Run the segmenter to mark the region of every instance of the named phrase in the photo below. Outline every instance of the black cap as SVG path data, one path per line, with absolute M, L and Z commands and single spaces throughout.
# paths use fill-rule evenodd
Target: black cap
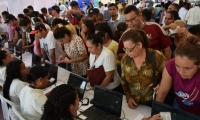
M 42 30 L 42 29 L 46 30 L 45 25 L 39 22 L 38 21 L 35 25 L 35 30 L 33 30 L 29 33 L 32 34 L 38 33 L 37 32 Z
M 91 7 L 88 11 L 88 15 L 90 16 L 94 15 L 94 9 L 92 8 Z
M 53 6 L 52 5 L 52 10 L 55 10 L 59 13 L 61 11 L 59 6 L 55 6 L 57 5 Z
M 6 17 L 5 23 L 9 23 L 9 21 L 13 20 L 17 20 L 15 16 L 11 14 L 8 14 Z
M 71 6 L 73 7 L 74 6 L 78 5 L 78 2 L 76 1 L 72 1 L 70 5 Z

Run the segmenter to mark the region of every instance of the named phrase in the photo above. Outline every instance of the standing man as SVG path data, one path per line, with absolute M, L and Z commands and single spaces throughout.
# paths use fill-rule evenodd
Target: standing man
M 47 9 L 45 7 L 41 9 L 41 12 L 44 17 L 45 15 L 46 20 L 48 25 L 51 26 L 52 18 L 52 16 L 47 13 Z
M 171 59 L 171 52 L 170 45 L 172 44 L 170 39 L 166 34 L 164 30 L 158 24 L 154 22 L 143 22 L 140 18 L 138 9 L 133 5 L 131 5 L 127 7 L 124 12 L 125 13 L 125 17 L 126 21 L 125 21 L 130 29 L 139 29 L 145 31 L 146 34 L 149 39 L 150 43 L 150 48 L 157 50 L 162 51 L 164 55 L 168 60 Z M 123 40 L 123 34 L 122 36 L 119 45 L 117 55 L 118 53 L 118 57 L 120 61 L 121 60 L 125 53 L 123 50 L 123 47 L 124 49 L 122 38 Z
M 187 9 L 188 3 L 186 2 L 184 2 L 182 7 L 180 8 L 179 13 L 179 17 L 182 19 L 180 20 L 185 20 L 186 15 L 188 11 Z
M 125 22 L 125 17 L 119 14 L 118 13 L 118 8 L 116 4 L 112 3 L 108 6 L 109 15 L 110 13 L 111 18 L 108 22 L 108 24 L 111 29 L 113 34 L 114 34 L 115 31 L 118 24 L 122 22 Z
M 85 15 L 86 13 L 87 15 L 87 5 L 85 1 L 82 2 L 83 8 L 82 9 Z

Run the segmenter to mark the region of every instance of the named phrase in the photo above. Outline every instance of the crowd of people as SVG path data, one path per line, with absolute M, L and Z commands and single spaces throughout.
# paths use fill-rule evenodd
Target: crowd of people
M 67 85 L 61 85 L 53 89 L 50 93 L 45 94 L 41 91 L 47 85 L 49 73 L 45 67 L 41 66 L 35 66 L 28 70 L 23 62 L 19 60 L 12 60 L 14 56 L 7 51 L 2 49 L 5 42 L 11 42 L 23 52 L 29 52 L 42 57 L 42 65 L 47 59 L 52 65 L 66 64 L 66 69 L 80 76 L 85 77 L 88 81 L 92 81 L 88 75 L 88 70 L 97 69 L 103 66 L 103 71 L 105 72 L 105 76 L 99 85 L 106 88 L 119 92 L 125 95 L 129 107 L 136 110 L 139 103 L 151 107 L 154 98 L 153 93 L 157 94 L 155 100 L 196 115 L 200 116 L 200 80 L 200 70 L 199 72 L 200 64 L 200 24 L 200 1 L 196 1 L 193 7 L 188 3 L 180 0 L 179 4 L 169 1 L 160 3 L 154 7 L 154 3 L 143 0 L 132 5 L 126 5 L 125 0 L 121 0 L 114 3 L 103 4 L 100 1 L 99 8 L 94 8 L 92 4 L 87 5 L 86 2 L 82 2 L 83 8 L 79 8 L 78 2 L 72 1 L 69 6 L 62 5 L 58 6 L 57 5 L 47 8 L 41 8 L 41 11 L 35 11 L 31 5 L 26 8 L 16 17 L 7 11 L 3 11 L 0 18 L 0 38 L 1 42 L 0 61 L 0 88 L 3 92 L 3 96 L 7 99 L 15 103 L 16 107 L 25 119 L 30 120 L 38 119 L 47 120 L 61 119 L 72 120 L 77 117 L 77 111 L 79 107 L 78 95 L 74 88 Z M 151 120 L 162 120 L 161 116 L 159 114 L 144 119 Z M 154 54 L 156 65 L 153 67 L 152 60 Z M 154 76 L 157 80 L 155 85 Z

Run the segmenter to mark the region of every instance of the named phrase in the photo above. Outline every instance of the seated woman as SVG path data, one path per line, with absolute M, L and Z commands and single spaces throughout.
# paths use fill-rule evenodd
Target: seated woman
M 87 75 L 88 61 L 87 51 L 83 41 L 79 36 L 74 34 L 68 29 L 61 24 L 58 24 L 56 28 L 55 28 L 53 32 L 54 32 L 54 37 L 65 45 L 64 46 L 65 53 L 60 56 L 58 60 L 61 62 L 59 63 L 65 63 L 70 64 L 70 67 L 72 68 L 67 68 L 70 70 L 71 69 L 72 72 L 77 74 L 81 76 L 85 76 Z
M 174 102 L 174 107 L 197 115 L 200 115 L 200 110 L 199 112 L 200 104 L 200 96 L 199 92 L 200 88 L 200 70 L 199 72 L 200 64 L 200 39 L 195 36 L 192 36 L 187 38 L 185 42 L 180 44 L 176 49 L 174 53 L 175 57 L 167 62 L 165 65 L 165 69 L 164 69 L 161 82 L 156 99 L 157 101 L 162 102 L 164 101 L 169 90 L 172 85 L 173 85 L 174 91 L 176 94 L 176 98 Z
M 19 110 L 20 108 L 20 102 L 19 95 L 22 89 L 26 86 L 27 86 L 27 83 L 23 82 L 22 77 L 23 77 L 28 74 L 28 69 L 26 68 L 24 63 L 20 60 L 16 60 L 9 62 L 6 69 L 6 78 L 3 88 L 3 96 L 7 99 L 11 101 L 15 104 L 17 109 Z
M 131 108 L 137 108 L 137 105 L 141 103 L 142 104 L 146 104 L 144 105 L 151 106 L 152 105 L 153 93 L 153 89 L 152 85 L 153 81 L 152 62 L 151 60 L 152 56 L 152 52 L 153 50 L 149 48 L 149 41 L 146 35 L 143 31 L 139 30 L 130 30 L 125 33 L 123 38 L 124 50 L 126 53 L 122 59 L 121 62 L 122 74 L 121 79 L 121 83 L 125 93 L 128 105 Z M 164 64 L 167 60 L 164 55 L 160 52 L 156 50 L 155 49 L 156 69 L 156 78 L 158 79 L 163 70 L 164 66 Z
M 89 59 L 90 68 L 92 69 L 95 68 L 100 68 L 98 67 L 103 66 L 106 75 L 105 77 L 100 85 L 100 86 L 117 91 L 120 91 L 120 79 L 119 75 L 117 71 L 116 62 L 114 54 L 107 48 L 103 46 L 103 41 L 101 37 L 101 36 L 95 34 L 91 34 L 93 35 L 88 36 L 86 43 L 87 47 L 88 47 L 88 51 L 91 53 Z
M 177 25 L 173 23 L 175 22 L 173 21 L 179 20 L 180 19 L 177 11 L 168 11 L 166 14 L 164 22 L 165 22 L 165 25 L 163 25 L 163 28 L 169 37 L 170 36 L 173 34 L 171 30 L 172 30 L 176 29 Z
M 0 52 L 0 92 L 2 90 L 4 82 L 5 82 L 6 76 L 6 67 L 7 65 L 12 59 L 13 58 L 9 52 L 2 50 Z
M 47 69 L 43 66 L 35 66 L 31 68 L 28 75 L 27 76 L 27 82 L 31 83 L 30 84 L 21 89 L 20 96 L 19 94 L 20 102 L 20 108 L 22 116 L 27 120 L 39 120 L 41 117 L 43 113 L 43 106 L 45 103 L 47 99 L 48 93 L 45 97 L 45 95 L 41 89 L 43 89 L 47 86 L 49 75 L 48 69 Z
M 75 89 L 72 87 L 65 84 L 61 84 L 63 85 L 58 86 L 51 91 L 51 95 L 49 97 L 44 106 L 44 112 L 41 118 L 41 120 L 74 120 L 77 116 L 77 111 L 79 107 L 79 98 L 77 93 Z

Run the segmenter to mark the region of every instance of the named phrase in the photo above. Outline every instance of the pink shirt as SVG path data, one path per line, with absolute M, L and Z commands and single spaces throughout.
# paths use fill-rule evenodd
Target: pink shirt
M 34 53 L 34 54 L 39 55 L 39 52 L 37 50 L 36 40 L 35 39 L 33 43 L 34 45 L 34 49 L 33 47 Z M 41 54 L 41 51 L 40 52 Z
M 169 74 L 172 78 L 173 83 L 174 91 L 176 95 L 176 100 L 178 104 L 181 108 L 182 109 L 188 112 L 200 115 L 200 81 L 200 71 L 196 71 L 198 72 L 190 79 L 183 79 L 177 71 L 175 67 L 175 60 L 174 58 L 170 60 L 166 63 L 166 68 Z

